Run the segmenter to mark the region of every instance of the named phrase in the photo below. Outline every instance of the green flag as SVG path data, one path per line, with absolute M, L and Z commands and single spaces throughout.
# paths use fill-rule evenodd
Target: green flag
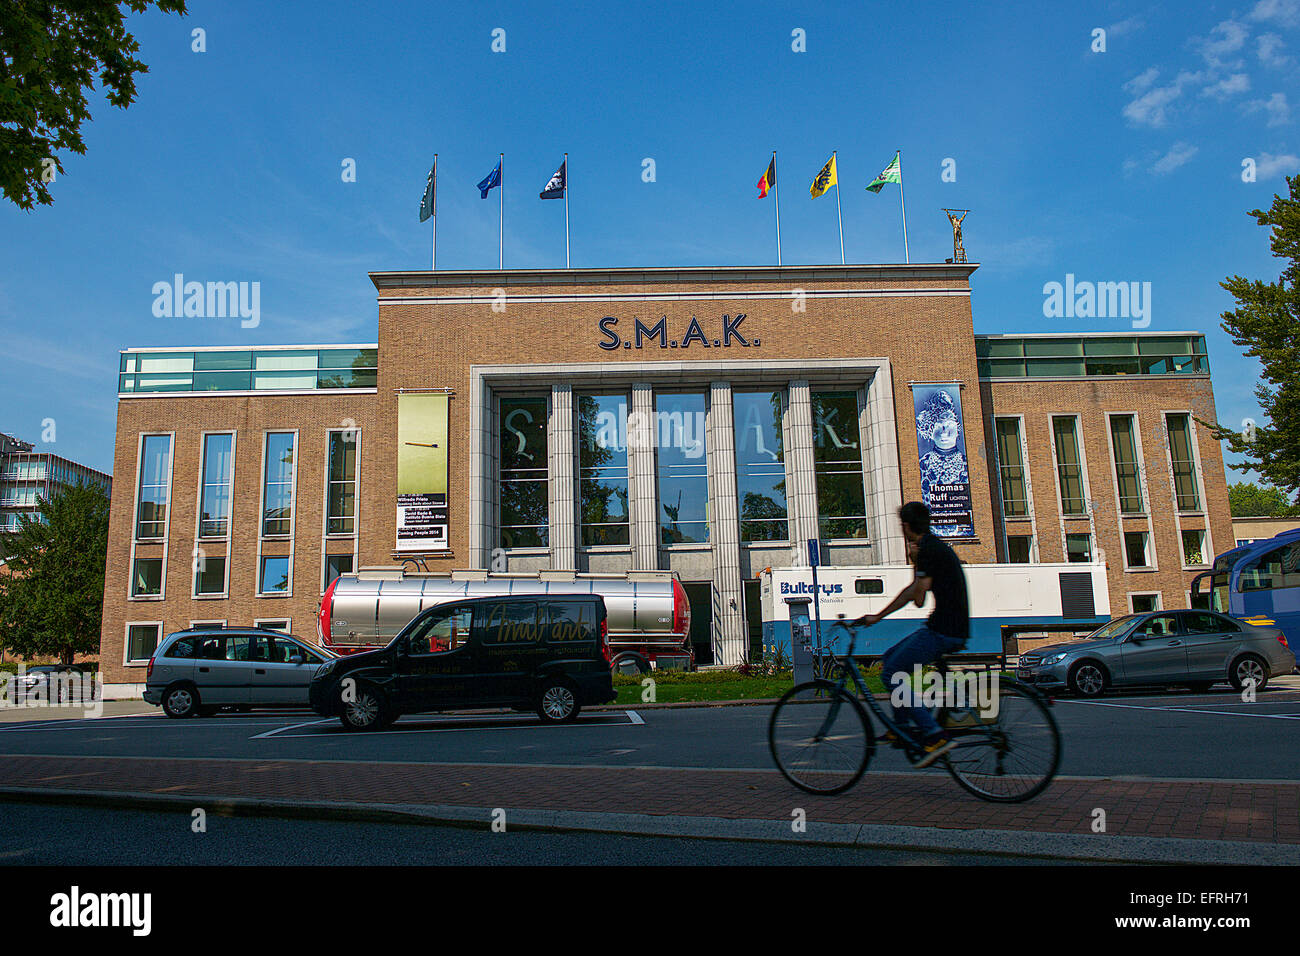
M 897 152 L 892 162 L 865 188 L 874 193 L 879 193 L 886 183 L 901 183 L 901 170 L 900 157 Z

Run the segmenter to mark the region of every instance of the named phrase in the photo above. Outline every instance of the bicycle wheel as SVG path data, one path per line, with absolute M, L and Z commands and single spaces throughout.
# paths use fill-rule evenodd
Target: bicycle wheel
M 1030 799 L 1043 791 L 1054 777 L 1060 763 L 1061 743 L 1058 727 L 1048 708 L 1036 693 L 1012 681 L 999 681 L 998 713 L 987 718 L 979 716 L 976 726 L 951 731 L 958 745 L 943 758 L 950 774 L 965 789 L 983 799 L 994 802 L 1019 802 Z
M 827 681 L 812 681 L 794 687 L 783 696 L 774 709 L 769 724 L 769 746 L 778 769 L 794 785 L 810 793 L 833 794 L 849 789 L 862 776 L 875 749 L 874 737 L 868 716 L 855 696 Z

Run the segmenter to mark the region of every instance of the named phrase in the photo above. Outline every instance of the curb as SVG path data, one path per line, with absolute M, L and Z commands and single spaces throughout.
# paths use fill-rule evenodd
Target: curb
M 1247 842 L 1133 836 L 1068 834 L 1014 830 L 969 830 L 877 824 L 841 824 L 808 822 L 806 833 L 794 833 L 788 821 L 505 808 L 508 828 L 544 832 L 574 832 L 904 850 L 949 854 L 979 854 L 1059 861 L 1095 863 L 1238 865 L 1300 865 L 1300 846 Z M 198 807 L 226 816 L 278 816 L 286 818 L 453 826 L 488 829 L 494 809 L 458 806 L 295 801 L 209 795 L 179 795 L 52 788 L 0 787 L 0 800 L 29 803 L 75 805 L 141 810 L 182 809 L 188 811 Z

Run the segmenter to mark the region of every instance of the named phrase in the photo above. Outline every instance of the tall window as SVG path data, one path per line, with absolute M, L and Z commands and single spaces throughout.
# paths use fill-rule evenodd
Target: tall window
M 205 435 L 203 440 L 202 483 L 199 526 L 199 537 L 225 537 L 229 535 L 233 473 L 233 433 Z
M 1077 430 L 1077 419 L 1073 417 L 1054 417 L 1052 420 L 1062 512 L 1066 515 L 1086 515 L 1086 505 Z
M 705 429 L 706 398 L 703 393 L 657 393 L 655 397 L 657 429 L 657 469 L 660 538 L 664 545 L 709 541 L 708 486 Z
M 1029 507 L 1021 447 L 1020 423 L 1018 418 L 998 418 L 995 423 L 1004 515 L 1008 517 L 1024 517 L 1029 515 Z
M 630 526 L 628 505 L 629 483 L 627 433 L 628 399 L 626 394 L 578 395 L 578 426 L 580 539 L 583 546 L 626 545 L 630 544 Z
M 782 391 L 733 392 L 733 411 L 741 541 L 788 540 L 788 530 L 782 420 Z
M 167 512 L 169 496 L 171 461 L 171 435 L 146 435 L 142 440 L 137 505 L 136 539 L 157 539 L 165 537 Z
M 857 395 L 855 391 L 812 392 L 811 398 L 814 435 L 814 468 L 817 492 L 819 535 L 822 539 L 845 538 L 865 538 L 867 534 L 865 491 L 861 450 L 859 436 Z
M 295 432 L 273 432 L 266 435 L 264 474 L 264 490 L 263 537 L 291 535 L 293 524 L 294 486 Z
M 328 434 L 327 467 L 327 505 L 326 530 L 328 535 L 350 535 L 355 533 L 357 469 L 357 431 L 333 431 Z
M 1143 510 L 1143 505 L 1137 458 L 1135 434 L 1135 421 L 1133 416 L 1119 415 L 1111 417 L 1110 422 L 1117 483 L 1119 492 L 1121 512 L 1127 514 L 1140 514 Z
M 547 545 L 548 501 L 547 401 L 545 397 L 501 398 L 499 427 L 500 523 L 501 544 L 502 548 L 542 547 Z
M 1171 414 L 1166 416 L 1166 420 L 1177 507 L 1178 511 L 1196 511 L 1200 509 L 1199 494 L 1196 477 L 1196 463 L 1191 437 L 1190 417 L 1186 414 Z

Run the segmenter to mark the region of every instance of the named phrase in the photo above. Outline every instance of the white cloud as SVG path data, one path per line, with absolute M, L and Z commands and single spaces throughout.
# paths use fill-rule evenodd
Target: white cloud
M 1201 96 L 1212 96 L 1221 101 L 1226 100 L 1231 96 L 1249 91 L 1250 87 L 1249 77 L 1243 73 L 1236 73 L 1228 76 L 1218 82 L 1203 89 Z
M 1265 152 L 1261 152 L 1256 162 L 1256 173 L 1258 179 L 1269 179 L 1278 176 L 1300 173 L 1300 157 L 1292 154 L 1276 155 Z
M 1129 92 L 1136 95 L 1144 91 L 1150 87 L 1159 74 L 1159 70 L 1153 66 L 1133 78 L 1124 84 L 1124 89 Z
M 1274 22 L 1284 26 L 1293 26 L 1300 25 L 1300 0 L 1259 0 L 1249 15 L 1251 20 L 1267 22 Z
M 1180 98 L 1186 85 L 1197 82 L 1203 78 L 1203 74 L 1183 71 L 1168 85 L 1151 88 L 1124 107 L 1123 114 L 1132 124 L 1163 128 L 1168 122 L 1170 108 L 1175 101 Z M 1134 81 L 1147 77 L 1152 72 L 1149 70 Z
M 1173 171 L 1189 162 L 1199 152 L 1198 147 L 1181 141 L 1175 143 L 1168 152 L 1155 161 L 1150 168 L 1152 172 L 1158 175 L 1163 175 Z
M 1276 34 L 1269 33 L 1260 36 L 1257 40 L 1257 54 L 1260 62 L 1269 67 L 1279 68 L 1287 65 L 1291 61 L 1289 57 L 1278 52 L 1284 45 L 1281 37 Z
M 1271 127 L 1287 124 L 1290 120 L 1290 108 L 1284 93 L 1275 92 L 1266 100 L 1257 100 L 1249 101 L 1242 106 L 1246 113 L 1264 112 L 1268 115 L 1267 125 Z
M 1229 19 L 1217 24 L 1211 31 L 1209 36 L 1194 40 L 1193 45 L 1199 49 L 1207 64 L 1216 68 L 1225 66 L 1222 59 L 1225 55 L 1235 53 L 1242 49 L 1249 35 L 1249 28 L 1237 21 Z
M 1141 30 L 1145 25 L 1145 21 L 1139 17 L 1129 17 L 1106 28 L 1108 37 L 1118 37 Z

